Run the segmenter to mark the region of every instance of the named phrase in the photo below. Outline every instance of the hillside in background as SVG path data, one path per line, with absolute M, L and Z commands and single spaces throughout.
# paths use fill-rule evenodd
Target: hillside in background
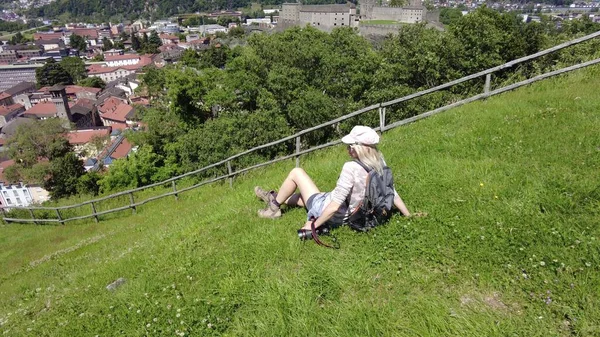
M 384 134 L 381 148 L 394 172 L 398 190 L 411 211 L 427 211 L 427 218 L 393 218 L 390 223 L 365 234 L 352 233 L 346 226 L 333 232 L 341 249 L 329 250 L 297 239 L 295 231 L 304 221 L 305 213 L 301 209 L 290 210 L 279 220 L 258 219 L 255 211 L 262 206 L 251 193 L 255 184 L 274 189 L 294 165 L 291 160 L 238 177 L 231 188 L 227 183 L 211 185 L 180 195 L 179 201 L 164 199 L 138 208 L 138 214 L 123 213 L 98 223 L 69 223 L 65 226 L 0 225 L 0 332 L 9 336 L 152 335 L 229 335 L 296 336 L 319 335 L 354 336 L 498 336 L 599 335 L 600 237 L 600 108 L 597 89 L 600 85 L 600 67 L 594 67 L 459 108 Z M 347 155 L 341 146 L 301 158 L 302 165 L 324 190 L 332 189 Z M 120 277 L 127 281 L 111 292 L 105 287 Z
M 159 19 L 178 14 L 246 8 L 250 8 L 254 1 L 248 0 L 156 0 L 144 1 L 122 0 L 56 0 L 50 4 L 29 10 L 29 15 L 36 17 L 57 18 L 64 16 L 79 20 L 83 18 L 94 21 L 105 20 L 119 21 L 125 19 L 134 20 L 138 18 Z M 305 4 L 347 3 L 342 0 L 307 0 Z M 269 6 L 279 5 L 285 1 L 279 0 L 262 0 L 258 4 Z

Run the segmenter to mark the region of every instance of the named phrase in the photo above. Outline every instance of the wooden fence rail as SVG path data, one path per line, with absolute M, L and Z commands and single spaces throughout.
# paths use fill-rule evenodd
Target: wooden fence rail
M 340 139 L 303 150 L 301 148 L 301 137 L 316 130 L 336 124 L 351 118 L 377 109 L 379 114 L 379 126 L 375 130 L 383 132 L 436 114 L 468 103 L 495 95 L 554 76 L 600 63 L 600 59 L 597 59 L 543 74 L 526 80 L 499 88 L 491 91 L 491 73 L 509 68 L 517 64 L 538 58 L 565 48 L 600 36 L 600 30 L 598 32 L 570 41 L 531 55 L 511 61 L 502 65 L 495 67 L 422 91 L 387 102 L 375 104 L 321 124 L 298 132 L 282 139 L 258 146 L 202 168 L 156 183 L 73 205 L 53 207 L 6 207 L 6 209 L 15 209 L 28 210 L 31 217 L 30 219 L 12 218 L 8 216 L 9 212 L 2 208 L 3 220 L 7 222 L 40 223 L 58 223 L 63 224 L 67 221 L 81 220 L 93 217 L 97 223 L 100 216 L 129 209 L 136 213 L 137 207 L 152 201 L 173 195 L 177 201 L 179 194 L 207 184 L 229 178 L 230 187 L 233 183 L 233 177 L 245 172 L 281 161 L 295 158 L 296 166 L 300 166 L 300 156 L 312 152 L 341 143 Z M 386 108 L 393 105 L 426 95 L 482 76 L 486 76 L 483 92 L 462 100 L 427 112 L 386 125 L 385 122 Z M 271 147 L 291 140 L 295 140 L 295 149 L 294 153 L 235 171 L 232 170 L 231 162 L 236 159 L 259 150 Z M 228 173 L 184 188 L 177 188 L 176 181 L 189 177 L 225 164 Z M 165 185 L 171 183 L 172 191 L 140 201 L 135 202 L 134 193 L 144 190 Z M 116 198 L 121 196 L 128 196 L 130 202 L 124 206 L 98 212 L 95 206 L 100 202 Z M 91 214 L 67 218 L 63 218 L 62 210 L 66 210 L 83 207 L 88 204 L 91 208 Z M 47 210 L 56 212 L 57 219 L 36 219 L 33 210 Z

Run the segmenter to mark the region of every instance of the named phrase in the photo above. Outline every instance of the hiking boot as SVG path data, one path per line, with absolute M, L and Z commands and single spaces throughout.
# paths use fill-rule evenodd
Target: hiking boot
M 281 212 L 280 208 L 277 204 L 274 194 L 269 194 L 268 197 L 267 195 L 268 199 L 267 207 L 258 211 L 258 216 L 262 218 L 269 218 L 273 219 L 281 217 Z
M 276 198 L 276 192 L 272 190 L 270 191 L 266 191 L 261 188 L 262 187 L 256 186 L 255 185 L 254 191 L 255 195 L 260 199 L 267 203 L 270 201 L 269 197 L 270 195 L 274 195 Z

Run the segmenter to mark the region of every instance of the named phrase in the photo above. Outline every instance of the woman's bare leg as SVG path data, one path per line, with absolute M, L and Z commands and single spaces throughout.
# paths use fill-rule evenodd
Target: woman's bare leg
M 293 168 L 290 172 L 278 191 L 276 201 L 281 204 L 287 204 L 291 206 L 304 206 L 309 197 L 316 193 L 320 192 L 316 185 L 304 170 L 300 168 Z M 294 194 L 298 188 L 299 190 L 300 194 Z
M 301 197 L 301 194 L 299 193 L 294 193 L 293 195 L 288 198 L 285 202 L 285 204 L 291 207 L 303 207 L 305 206 L 304 202 Z

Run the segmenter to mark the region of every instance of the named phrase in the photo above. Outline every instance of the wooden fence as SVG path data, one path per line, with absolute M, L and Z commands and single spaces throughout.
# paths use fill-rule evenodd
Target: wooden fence
M 197 170 L 193 171 L 153 184 L 117 193 L 104 197 L 73 205 L 57 207 L 11 207 L 3 208 L 3 220 L 7 222 L 40 223 L 58 223 L 63 224 L 68 221 L 92 218 L 98 223 L 101 215 L 117 212 L 130 209 L 135 214 L 137 207 L 149 202 L 172 195 L 177 200 L 180 193 L 211 183 L 228 178 L 231 187 L 234 176 L 257 168 L 288 159 L 295 158 L 297 168 L 300 163 L 300 156 L 308 153 L 339 144 L 340 140 L 334 141 L 307 149 L 301 149 L 301 137 L 316 130 L 333 125 L 370 111 L 379 110 L 379 126 L 374 129 L 383 132 L 436 114 L 471 102 L 498 94 L 554 76 L 600 63 L 600 58 L 543 74 L 526 80 L 499 88 L 491 91 L 491 75 L 495 72 L 510 68 L 515 65 L 541 57 L 565 48 L 600 36 L 600 31 L 577 39 L 575 39 L 545 50 L 450 82 L 387 102 L 375 104 L 319 125 L 301 131 L 295 134 L 270 143 L 258 146 Z M 471 80 L 482 77 L 486 77 L 482 93 L 437 109 L 386 125 L 385 120 L 386 108 L 413 99 Z M 232 170 L 231 162 L 236 159 L 262 149 L 274 146 L 295 139 L 295 153 L 235 171 Z M 183 188 L 177 188 L 177 181 L 226 164 L 227 174 L 214 178 Z M 159 195 L 136 201 L 134 193 L 153 188 L 171 184 L 172 191 Z M 123 206 L 102 211 L 97 211 L 96 205 L 101 202 L 119 197 L 128 197 L 129 203 Z M 90 214 L 68 218 L 63 218 L 61 211 L 83 207 L 89 205 Z M 26 219 L 16 218 L 10 218 L 6 208 L 27 210 L 31 217 Z M 56 215 L 56 219 L 35 219 L 34 210 L 54 211 Z

